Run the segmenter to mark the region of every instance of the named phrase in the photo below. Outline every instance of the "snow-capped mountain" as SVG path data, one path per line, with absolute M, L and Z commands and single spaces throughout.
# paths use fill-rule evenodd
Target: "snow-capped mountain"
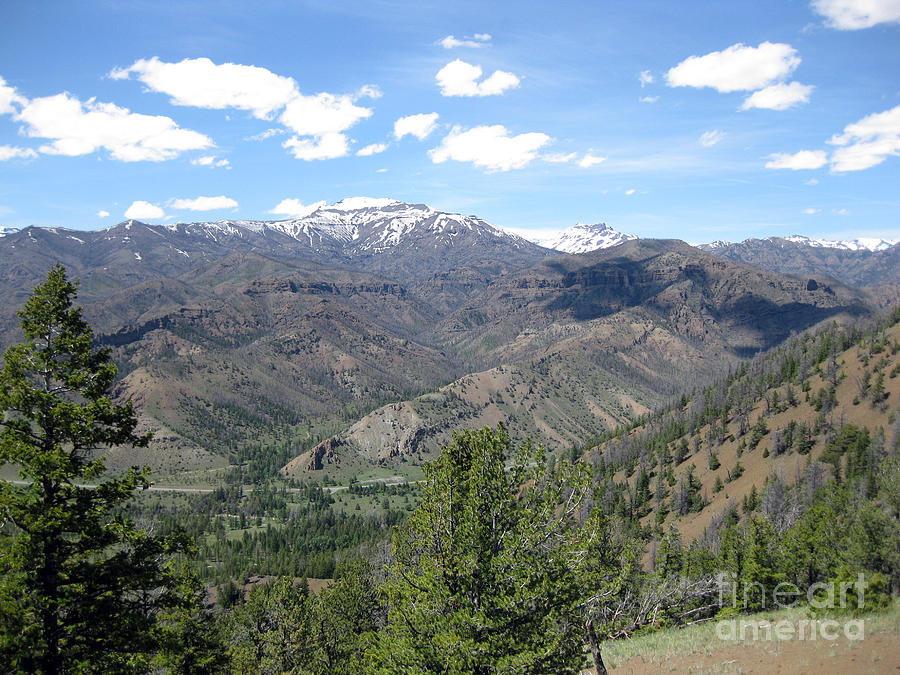
M 900 244 L 894 244 L 889 240 L 876 238 L 835 241 L 797 236 L 783 238 L 774 236 L 764 239 L 751 238 L 739 243 L 718 242 L 697 245 L 697 247 L 719 257 L 748 264 L 770 271 L 798 276 L 810 276 L 819 275 L 831 277 L 851 286 L 868 286 L 890 284 L 900 284 Z
M 316 265 L 350 267 L 396 279 L 400 273 L 405 281 L 416 282 L 434 278 L 437 285 L 451 283 L 439 278 L 460 268 L 494 270 L 519 269 L 552 254 L 548 251 L 517 235 L 502 230 L 477 217 L 443 212 L 422 204 L 409 204 L 390 199 L 355 197 L 328 205 L 319 205 L 301 217 L 276 221 L 250 220 L 154 224 L 132 220 L 98 231 L 32 227 L 2 239 L 19 254 L 35 247 L 55 251 L 60 260 L 90 260 L 105 264 L 128 259 L 131 273 L 170 276 L 238 254 L 258 254 L 285 259 L 301 259 Z
M 822 238 L 813 239 L 802 235 L 794 235 L 786 237 L 769 237 L 762 240 L 748 239 L 739 243 L 744 244 L 756 241 L 764 241 L 783 246 L 783 241 L 818 248 L 830 248 L 851 251 L 868 251 L 873 252 L 884 251 L 898 244 L 900 240 L 877 238 L 859 238 L 851 240 L 829 240 Z M 705 244 L 695 244 L 696 247 L 711 252 L 716 252 L 737 244 L 721 240 Z
M 879 238 L 859 238 L 851 240 L 841 240 L 837 241 L 822 239 L 813 239 L 799 235 L 795 235 L 783 238 L 789 241 L 816 247 L 831 248 L 856 251 L 863 250 L 868 250 L 873 252 L 885 250 L 897 244 L 900 240 L 890 240 Z
M 0 237 L 17 232 L 20 229 L 6 226 L 0 226 Z
M 629 240 L 636 239 L 635 235 L 620 232 L 604 223 L 589 224 L 579 223 L 551 236 L 531 240 L 545 247 L 568 253 L 582 253 L 615 246 Z
M 161 226 L 170 231 L 218 240 L 223 237 L 245 237 L 249 231 L 260 236 L 274 232 L 286 235 L 314 250 L 330 250 L 350 256 L 384 252 L 396 247 L 421 243 L 426 237 L 434 247 L 439 242 L 448 245 L 475 245 L 478 238 L 486 237 L 504 241 L 515 246 L 528 245 L 527 240 L 492 225 L 477 217 L 440 212 L 424 204 L 410 204 L 388 199 L 352 197 L 330 205 L 321 205 L 302 217 L 277 221 L 229 220 L 209 222 L 166 224 Z M 132 220 L 123 224 L 128 229 Z
M 526 242 L 522 238 L 496 227 L 477 217 L 440 212 L 424 204 L 410 204 L 388 199 L 356 197 L 343 200 L 332 205 L 324 205 L 309 214 L 297 219 L 267 223 L 267 227 L 284 233 L 313 247 L 328 242 L 341 244 L 347 254 L 367 254 L 381 252 L 400 246 L 422 243 L 428 239 L 433 247 L 441 243 L 448 245 L 476 245 L 481 237 L 494 238 L 517 246 Z

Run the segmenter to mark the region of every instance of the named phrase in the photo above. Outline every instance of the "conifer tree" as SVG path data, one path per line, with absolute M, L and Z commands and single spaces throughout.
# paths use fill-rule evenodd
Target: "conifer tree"
M 92 331 L 73 302 L 77 290 L 59 264 L 35 290 L 19 313 L 24 340 L 6 350 L 0 380 L 0 462 L 18 466 L 20 482 L 0 482 L 0 660 L 16 671 L 55 675 L 62 672 L 134 672 L 142 668 L 153 649 L 155 612 L 172 596 L 165 591 L 170 581 L 161 567 L 165 556 L 186 547 L 180 538 L 158 538 L 138 529 L 116 509 L 149 484 L 145 474 L 134 469 L 117 478 L 103 477 L 104 463 L 96 452 L 113 445 L 146 446 L 150 435 L 136 433 L 137 418 L 131 404 L 115 405 L 109 394 L 117 372 L 107 350 L 94 348 Z
M 580 597 L 578 573 L 587 549 L 584 529 L 578 526 L 578 516 L 590 486 L 589 473 L 581 466 L 549 470 L 541 455 L 526 446 L 514 457 L 509 457 L 510 442 L 502 425 L 495 431 L 489 428 L 458 434 L 437 460 L 426 468 L 426 480 L 421 504 L 394 537 L 394 562 L 385 586 L 389 609 L 387 630 L 381 633 L 373 664 L 378 672 L 562 673 L 577 672 L 583 661 L 583 634 L 576 610 Z

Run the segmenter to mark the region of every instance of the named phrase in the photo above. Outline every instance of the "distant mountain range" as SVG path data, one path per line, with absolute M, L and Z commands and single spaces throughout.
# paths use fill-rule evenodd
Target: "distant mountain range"
M 697 248 L 730 260 L 743 262 L 768 270 L 785 274 L 806 275 L 824 275 L 853 286 L 900 285 L 900 240 L 877 238 L 860 238 L 849 240 L 814 239 L 799 235 L 787 237 L 771 237 L 763 239 L 748 239 L 738 243 L 718 241 L 707 244 L 694 244 Z M 578 224 L 550 237 L 531 239 L 536 243 L 555 250 L 579 254 L 616 246 L 637 238 L 633 235 L 622 233 L 603 223 L 592 225 Z
M 232 236 L 244 230 L 263 235 L 268 232 L 278 232 L 305 243 L 314 251 L 340 252 L 352 257 L 413 245 L 423 236 L 435 235 L 448 241 L 458 236 L 464 230 L 475 231 L 477 236 L 489 236 L 527 242 L 560 252 L 577 254 L 611 247 L 639 237 L 621 232 L 604 223 L 587 224 L 579 223 L 551 235 L 524 237 L 492 225 L 477 217 L 439 212 L 423 204 L 409 204 L 386 198 L 351 197 L 330 205 L 324 205 L 299 218 L 278 221 L 230 220 L 160 225 L 168 230 L 202 234 L 215 240 L 220 236 Z M 811 247 L 855 251 L 881 252 L 896 246 L 900 240 L 877 238 L 860 238 L 849 240 L 814 239 L 800 235 L 786 237 L 771 237 L 763 239 L 748 239 L 738 243 L 719 240 L 715 242 L 691 245 L 713 253 L 756 242 L 768 242 L 778 245 L 787 242 Z M 17 233 L 21 228 L 0 226 L 0 236 Z M 125 221 L 124 226 L 139 221 Z M 476 240 L 466 238 L 468 245 Z
M 720 240 L 707 244 L 696 244 L 697 247 L 714 253 L 718 251 L 742 244 L 759 241 L 769 242 L 778 245 L 782 242 L 788 242 L 816 248 L 822 248 L 852 251 L 864 251 L 877 252 L 886 250 L 898 244 L 900 240 L 890 240 L 879 238 L 859 238 L 851 240 L 839 240 L 813 239 L 800 235 L 793 235 L 788 237 L 771 237 L 763 239 L 748 239 L 738 243 L 734 243 Z
M 749 264 L 778 273 L 801 275 L 824 275 L 854 286 L 873 286 L 900 285 L 900 244 L 881 239 L 860 239 L 849 241 L 836 241 L 812 240 L 805 237 L 796 236 L 787 238 L 748 239 L 739 243 L 716 242 L 698 247 L 720 257 Z
M 0 236 L 0 347 L 19 340 L 15 311 L 56 261 L 80 281 L 79 300 L 101 343 L 111 347 L 122 377 L 117 396 L 135 401 L 147 425 L 160 431 L 150 452 L 118 458 L 170 469 L 215 466 L 271 447 L 317 450 L 298 459 L 299 469 L 426 460 L 452 429 L 504 420 L 552 449 L 564 449 L 658 405 L 690 382 L 703 383 L 741 359 L 819 321 L 864 316 L 884 302 L 874 291 L 861 291 L 839 283 L 827 256 L 856 256 L 874 286 L 900 269 L 874 265 L 868 258 L 894 255 L 897 247 L 878 252 L 829 249 L 792 242 L 762 244 L 754 267 L 727 258 L 748 255 L 739 248 L 706 252 L 674 240 L 636 240 L 603 224 L 574 226 L 548 244 L 580 252 L 569 256 L 497 228 L 479 218 L 391 200 L 351 198 L 284 221 L 226 221 L 153 225 L 131 220 L 98 232 L 32 227 Z M 787 246 L 803 250 L 817 271 L 789 265 Z

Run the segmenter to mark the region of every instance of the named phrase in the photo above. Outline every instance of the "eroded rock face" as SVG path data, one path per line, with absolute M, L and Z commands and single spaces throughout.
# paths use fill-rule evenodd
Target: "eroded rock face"
M 289 462 L 281 471 L 285 477 L 291 477 L 314 471 L 321 470 L 328 465 L 336 465 L 340 463 L 340 456 L 337 450 L 344 444 L 338 437 L 331 437 L 320 443 L 309 451 L 300 455 Z
M 323 468 L 324 464 L 337 464 L 340 460 L 337 450 L 341 445 L 340 441 L 330 437 L 312 449 L 309 465 L 309 469 L 317 470 Z

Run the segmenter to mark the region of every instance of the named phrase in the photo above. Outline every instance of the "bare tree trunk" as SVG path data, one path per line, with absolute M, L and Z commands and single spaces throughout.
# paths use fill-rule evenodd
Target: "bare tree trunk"
M 588 620 L 585 625 L 590 646 L 595 666 L 595 671 L 596 675 L 608 675 L 608 672 L 602 659 L 598 639 L 593 624 L 593 620 Z

